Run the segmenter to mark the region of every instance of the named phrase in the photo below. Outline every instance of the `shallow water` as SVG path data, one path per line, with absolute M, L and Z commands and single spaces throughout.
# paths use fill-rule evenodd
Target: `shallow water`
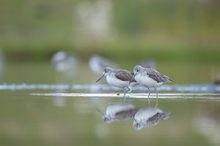
M 88 92 L 104 92 L 115 91 L 119 91 L 122 89 L 112 87 L 106 84 L 26 84 L 22 83 L 24 84 L 0 84 L 0 90 L 38 90 L 36 89 L 43 90 L 72 90 L 73 92 L 79 90 L 84 90 Z M 173 92 L 192 93 L 219 93 L 220 91 L 220 85 L 208 84 L 192 84 L 186 85 L 164 85 L 160 87 L 157 88 L 157 91 L 162 92 Z M 133 86 L 131 88 L 133 92 L 149 92 L 147 91 L 149 90 L 142 86 Z
M 83 145 L 81 146 L 92 145 L 112 145 L 156 145 L 160 146 L 173 145 L 184 145 L 216 146 L 220 145 L 220 102 L 219 87 L 210 83 L 204 84 L 197 82 L 198 78 L 194 80 L 193 84 L 188 83 L 182 84 L 177 83 L 165 85 L 159 88 L 159 98 L 157 104 L 156 95 L 152 90 L 149 104 L 145 89 L 141 87 L 134 87 L 132 93 L 127 95 L 126 102 L 123 101 L 123 95 L 120 90 L 105 85 L 104 82 L 97 85 L 92 82 L 98 77 L 94 75 L 89 76 L 84 74 L 90 73 L 85 65 L 81 68 L 83 78 L 69 78 L 70 76 L 54 72 L 47 64 L 34 64 L 25 64 L 20 64 L 18 70 L 18 65 L 11 64 L 5 69 L 5 73 L 1 79 L 0 90 L 0 145 L 20 145 L 24 146 L 35 145 Z M 147 127 L 137 130 L 133 125 L 134 122 L 140 120 L 133 117 L 122 121 L 124 114 L 119 118 L 114 112 L 121 109 L 110 109 L 111 105 L 122 105 L 131 104 L 138 110 L 140 109 L 157 108 L 164 112 L 169 112 L 170 116 L 165 119 L 156 118 L 157 122 L 149 120 L 153 126 Z M 107 123 L 103 120 L 102 114 L 106 112 L 107 108 L 113 115 L 114 121 Z M 71 75 L 79 76 L 77 71 L 76 73 Z M 143 115 L 136 118 L 144 118 L 145 115 Z

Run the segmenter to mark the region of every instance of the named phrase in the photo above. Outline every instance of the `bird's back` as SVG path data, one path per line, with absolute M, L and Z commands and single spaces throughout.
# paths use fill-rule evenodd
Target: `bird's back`
M 126 70 L 118 70 L 118 72 L 117 70 L 115 74 L 116 78 L 117 78 L 123 81 L 136 82 L 133 75 L 132 74 L 132 73 Z
M 159 83 L 163 82 L 163 83 L 167 82 L 171 82 L 172 80 L 173 79 L 169 79 L 171 78 L 165 75 L 162 75 L 161 73 L 156 70 L 152 68 L 147 68 L 145 69 L 148 76 L 153 79 Z

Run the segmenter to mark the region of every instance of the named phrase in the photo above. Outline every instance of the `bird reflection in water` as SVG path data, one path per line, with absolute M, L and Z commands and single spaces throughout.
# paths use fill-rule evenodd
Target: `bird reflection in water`
M 107 123 L 111 123 L 115 121 L 120 121 L 129 120 L 129 119 L 133 120 L 133 128 L 137 130 L 140 130 L 144 128 L 149 128 L 157 125 L 164 120 L 168 119 L 170 117 L 171 113 L 169 112 L 165 112 L 160 109 L 156 107 L 148 107 L 138 108 L 132 104 L 114 104 L 107 106 L 107 107 L 105 112 L 100 111 L 97 107 L 97 111 L 100 113 L 101 113 L 103 121 Z
M 134 129 L 139 130 L 143 129 L 144 128 L 149 128 L 155 126 L 160 123 L 160 122 L 169 118 L 171 114 L 170 112 L 164 112 L 160 109 L 155 107 L 146 107 L 144 108 L 140 108 L 136 113 L 134 117 L 133 125 Z
M 111 105 L 107 106 L 106 110 L 107 111 L 103 112 L 98 109 L 96 110 L 101 113 L 103 121 L 107 123 L 110 123 L 114 121 L 120 121 L 127 120 L 133 118 L 138 109 L 133 105 L 131 104 L 113 104 L 115 105 Z

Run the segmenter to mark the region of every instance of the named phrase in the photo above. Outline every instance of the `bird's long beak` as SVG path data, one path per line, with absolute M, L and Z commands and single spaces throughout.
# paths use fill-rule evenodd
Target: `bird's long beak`
M 99 78 L 97 79 L 96 83 L 100 81 L 105 75 L 105 73 L 103 73 L 103 75 Z

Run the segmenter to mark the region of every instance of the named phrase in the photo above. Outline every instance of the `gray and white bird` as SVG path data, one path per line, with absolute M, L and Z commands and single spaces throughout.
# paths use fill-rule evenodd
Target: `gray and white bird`
M 110 67 L 106 67 L 103 74 L 96 82 L 100 81 L 103 77 L 106 77 L 106 80 L 109 85 L 121 88 L 124 90 L 124 95 L 125 97 L 126 93 L 131 91 L 130 86 L 131 85 L 136 82 L 133 75 L 130 71 L 122 69 L 115 69 Z
M 166 83 L 174 81 L 169 77 L 165 75 L 163 75 L 156 70 L 152 68 L 145 68 L 139 65 L 136 65 L 133 69 L 134 77 L 137 83 L 144 86 L 148 88 L 149 92 L 148 97 L 150 96 L 150 88 L 153 87 L 157 92 L 157 87 L 165 83 Z M 157 96 L 158 98 L 158 93 Z

